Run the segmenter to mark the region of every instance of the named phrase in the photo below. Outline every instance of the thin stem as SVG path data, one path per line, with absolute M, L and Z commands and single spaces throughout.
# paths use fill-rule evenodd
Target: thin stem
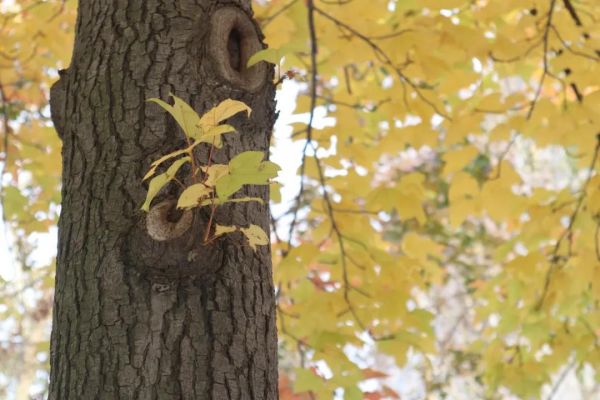
M 536 105 L 541 93 L 546 76 L 549 75 L 548 51 L 549 43 L 549 35 L 551 28 L 553 15 L 556 3 L 556 0 L 552 0 L 550 6 L 542 40 L 543 46 L 543 71 L 535 94 L 526 117 L 529 120 L 532 116 Z
M 207 224 L 205 232 L 204 243 L 206 244 L 210 241 L 208 241 L 212 224 L 212 223 L 216 208 L 216 206 L 213 201 L 213 203 L 211 206 L 211 212 Z

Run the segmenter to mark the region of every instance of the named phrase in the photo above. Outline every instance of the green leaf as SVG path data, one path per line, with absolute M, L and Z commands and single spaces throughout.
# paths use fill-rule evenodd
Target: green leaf
M 217 183 L 216 187 L 217 195 L 220 200 L 224 201 L 229 198 L 229 197 L 240 189 L 241 189 L 244 184 L 238 177 L 231 175 L 226 175 L 221 178 Z
M 294 385 L 293 389 L 295 393 L 300 393 L 304 392 L 313 391 L 318 388 L 323 384 L 323 379 L 317 376 L 312 370 L 308 369 L 299 369 L 301 368 L 295 370 L 296 378 L 294 381 Z
M 171 93 L 170 95 L 174 100 L 174 105 L 172 106 L 165 102 L 157 98 L 151 98 L 147 101 L 153 102 L 159 105 L 173 116 L 186 135 L 187 136 L 195 139 L 199 137 L 201 133 L 201 129 L 199 125 L 200 119 L 198 115 L 186 102 Z
M 246 168 L 250 168 L 251 169 L 258 166 L 263 159 L 264 153 L 260 151 L 247 151 L 239 154 L 229 161 L 229 165 L 232 172 Z
M 347 400 L 362 400 L 363 398 L 363 394 L 361 390 L 357 387 L 355 386 L 350 386 L 352 387 L 348 387 L 344 388 L 344 399 Z
M 249 244 L 252 249 L 256 251 L 256 245 L 265 245 L 269 244 L 269 239 L 267 235 L 261 227 L 257 225 L 252 224 L 247 228 L 240 228 L 240 231 L 248 238 Z
M 216 126 L 221 122 L 240 112 L 246 111 L 249 118 L 252 109 L 245 104 L 244 102 L 228 99 L 223 101 L 218 105 L 207 112 L 201 117 L 198 123 L 199 127 L 207 131 L 211 128 Z
M 174 178 L 177 172 L 181 166 L 187 162 L 191 161 L 190 157 L 184 157 L 178 160 L 177 160 L 169 167 L 165 173 L 160 174 L 153 178 L 150 182 L 146 199 L 141 209 L 145 211 L 149 211 L 150 204 L 154 198 L 162 188 L 165 185 Z
M 383 340 L 377 343 L 378 350 L 394 357 L 396 361 L 397 365 L 401 366 L 406 363 L 406 356 L 409 347 L 409 343 L 395 339 Z
M 270 185 L 270 200 L 275 203 L 279 203 L 282 201 L 281 192 L 281 187 L 282 187 L 281 183 L 277 182 L 272 182 Z
M 14 219 L 27 218 L 31 218 L 27 211 L 22 205 L 27 204 L 28 200 L 21 192 L 16 186 L 7 186 L 3 188 L 3 210 L 5 218 L 9 220 Z
M 280 169 L 278 165 L 269 161 L 261 161 L 265 153 L 258 151 L 248 151 L 239 154 L 230 161 L 229 165 L 230 173 L 222 177 L 217 181 L 216 188 L 218 197 L 223 201 L 239 190 L 243 185 L 248 184 L 264 185 L 269 183 L 268 180 L 275 177 Z
M 198 183 L 190 186 L 183 191 L 178 199 L 177 208 L 191 208 L 199 206 L 201 201 L 204 197 L 208 197 L 214 190 L 202 183 Z

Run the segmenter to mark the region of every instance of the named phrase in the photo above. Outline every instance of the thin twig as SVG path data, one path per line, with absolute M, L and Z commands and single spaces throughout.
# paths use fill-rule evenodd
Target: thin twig
M 549 74 L 548 52 L 549 42 L 549 35 L 552 24 L 552 19 L 556 3 L 556 0 L 551 0 L 550 8 L 549 8 L 547 20 L 544 31 L 542 39 L 543 47 L 543 71 L 537 89 L 526 117 L 529 120 L 533 114 L 535 107 L 541 93 L 546 76 Z
M 349 281 L 348 274 L 347 261 L 346 263 L 347 256 L 345 247 L 344 238 L 337 224 L 334 214 L 332 203 L 326 185 L 324 172 L 319 159 L 315 157 L 316 165 L 320 183 L 323 193 L 323 197 L 332 228 L 337 238 L 340 254 L 342 270 L 343 288 L 343 296 L 349 311 L 353 317 L 360 329 L 370 334 L 365 325 L 359 317 L 349 297 L 349 293 L 352 288 Z M 313 150 L 316 154 L 316 149 L 313 145 Z
M 5 210 L 4 205 L 4 187 L 2 183 L 4 174 L 9 161 L 9 136 L 11 129 L 9 122 L 8 107 L 8 100 L 5 92 L 1 82 L 0 83 L 0 97 L 2 118 L 3 130 L 3 139 L 4 155 L 0 169 L 0 203 L 2 206 L 3 210 Z M 5 227 L 7 227 L 6 215 L 3 211 L 2 216 Z
M 562 232 L 553 249 L 551 263 L 545 276 L 543 291 L 541 296 L 535 309 L 539 311 L 543 305 L 545 299 L 547 295 L 553 274 L 559 267 L 559 262 L 563 259 L 559 255 L 561 245 L 565 238 L 571 237 L 573 228 L 582 205 L 587 193 L 586 192 L 588 186 L 594 174 L 595 166 L 598 160 L 600 149 L 600 133 L 597 136 L 597 141 L 589 168 L 589 172 L 578 199 L 574 210 L 570 217 L 569 223 L 566 229 Z M 567 258 L 571 256 L 569 253 Z
M 270 23 L 280 15 L 282 14 L 291 7 L 298 1 L 296 0 L 291 0 L 291 1 L 283 6 L 278 10 L 271 15 L 267 17 L 260 21 L 259 22 L 261 26 L 262 30 L 263 29 Z
M 596 227 L 594 239 L 596 256 L 598 261 L 600 261 L 600 218 L 596 217 Z
M 395 65 L 391 58 L 380 46 L 375 43 L 367 36 L 358 31 L 351 26 L 347 24 L 317 7 L 313 7 L 315 11 L 338 26 L 344 29 L 352 35 L 360 39 L 370 47 L 378 58 L 386 65 L 390 66 L 395 71 L 399 78 L 402 85 L 407 84 L 411 87 L 419 98 L 427 104 L 438 114 L 446 119 L 451 120 L 451 118 L 443 111 L 438 109 L 438 108 L 432 101 L 425 97 L 416 83 L 412 81 L 409 77 L 405 75 L 399 67 Z
M 577 364 L 577 360 L 575 359 L 567 366 L 565 368 L 562 372 L 557 380 L 554 384 L 546 400 L 552 400 L 568 374 Z
M 313 0 L 307 0 L 308 16 L 308 24 L 310 35 L 310 56 L 311 64 L 310 68 L 311 74 L 310 97 L 310 111 L 309 120 L 306 129 L 306 142 L 302 151 L 302 156 L 300 172 L 300 189 L 295 199 L 295 203 L 292 221 L 290 224 L 288 235 L 288 242 L 287 251 L 291 250 L 294 230 L 297 223 L 297 219 L 304 191 L 304 174 L 306 166 L 306 152 L 312 140 L 313 124 L 315 113 L 317 97 L 317 76 L 318 72 L 317 59 L 317 54 L 318 50 L 317 43 L 317 38 L 314 20 L 314 12 L 315 10 Z
M 566 50 L 573 54 L 590 60 L 595 62 L 600 61 L 600 57 L 598 57 L 594 55 L 592 55 L 576 50 L 571 47 L 561 35 L 558 29 L 553 25 L 552 24 L 551 28 L 559 40 Z
M 563 0 L 563 3 L 565 7 L 574 21 L 576 26 L 582 26 L 582 23 L 576 11 L 576 10 L 571 2 L 571 0 Z

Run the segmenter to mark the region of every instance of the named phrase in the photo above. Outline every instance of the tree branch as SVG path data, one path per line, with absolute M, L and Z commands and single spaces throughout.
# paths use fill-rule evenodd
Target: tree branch
M 597 136 L 597 141 L 589 168 L 589 172 L 578 199 L 573 212 L 570 217 L 569 223 L 567 227 L 563 232 L 557 241 L 553 249 L 551 263 L 545 276 L 543 291 L 538 303 L 535 308 L 536 312 L 540 310 L 546 298 L 553 275 L 560 266 L 559 261 L 565 259 L 559 256 L 560 247 L 565 238 L 573 236 L 572 235 L 573 228 L 587 193 L 585 193 L 594 174 L 594 169 L 599 157 L 600 149 L 600 132 Z M 566 258 L 570 258 L 571 254 L 569 249 L 569 253 Z
M 563 3 L 565 7 L 574 21 L 577 26 L 582 26 L 582 23 L 571 1 L 572 0 L 563 0 Z

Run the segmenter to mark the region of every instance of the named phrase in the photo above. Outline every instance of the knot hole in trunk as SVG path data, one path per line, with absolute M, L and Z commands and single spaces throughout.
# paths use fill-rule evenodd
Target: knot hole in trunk
M 231 31 L 229 35 L 227 46 L 229 55 L 229 60 L 231 68 L 239 73 L 241 72 L 241 36 L 235 27 Z
M 217 10 L 211 18 L 211 28 L 209 49 L 212 60 L 220 76 L 234 86 L 249 91 L 257 91 L 264 83 L 267 76 L 267 63 L 261 62 L 251 67 L 246 67 L 248 60 L 252 55 L 263 48 L 254 24 L 248 15 L 238 8 L 230 7 L 224 7 Z

